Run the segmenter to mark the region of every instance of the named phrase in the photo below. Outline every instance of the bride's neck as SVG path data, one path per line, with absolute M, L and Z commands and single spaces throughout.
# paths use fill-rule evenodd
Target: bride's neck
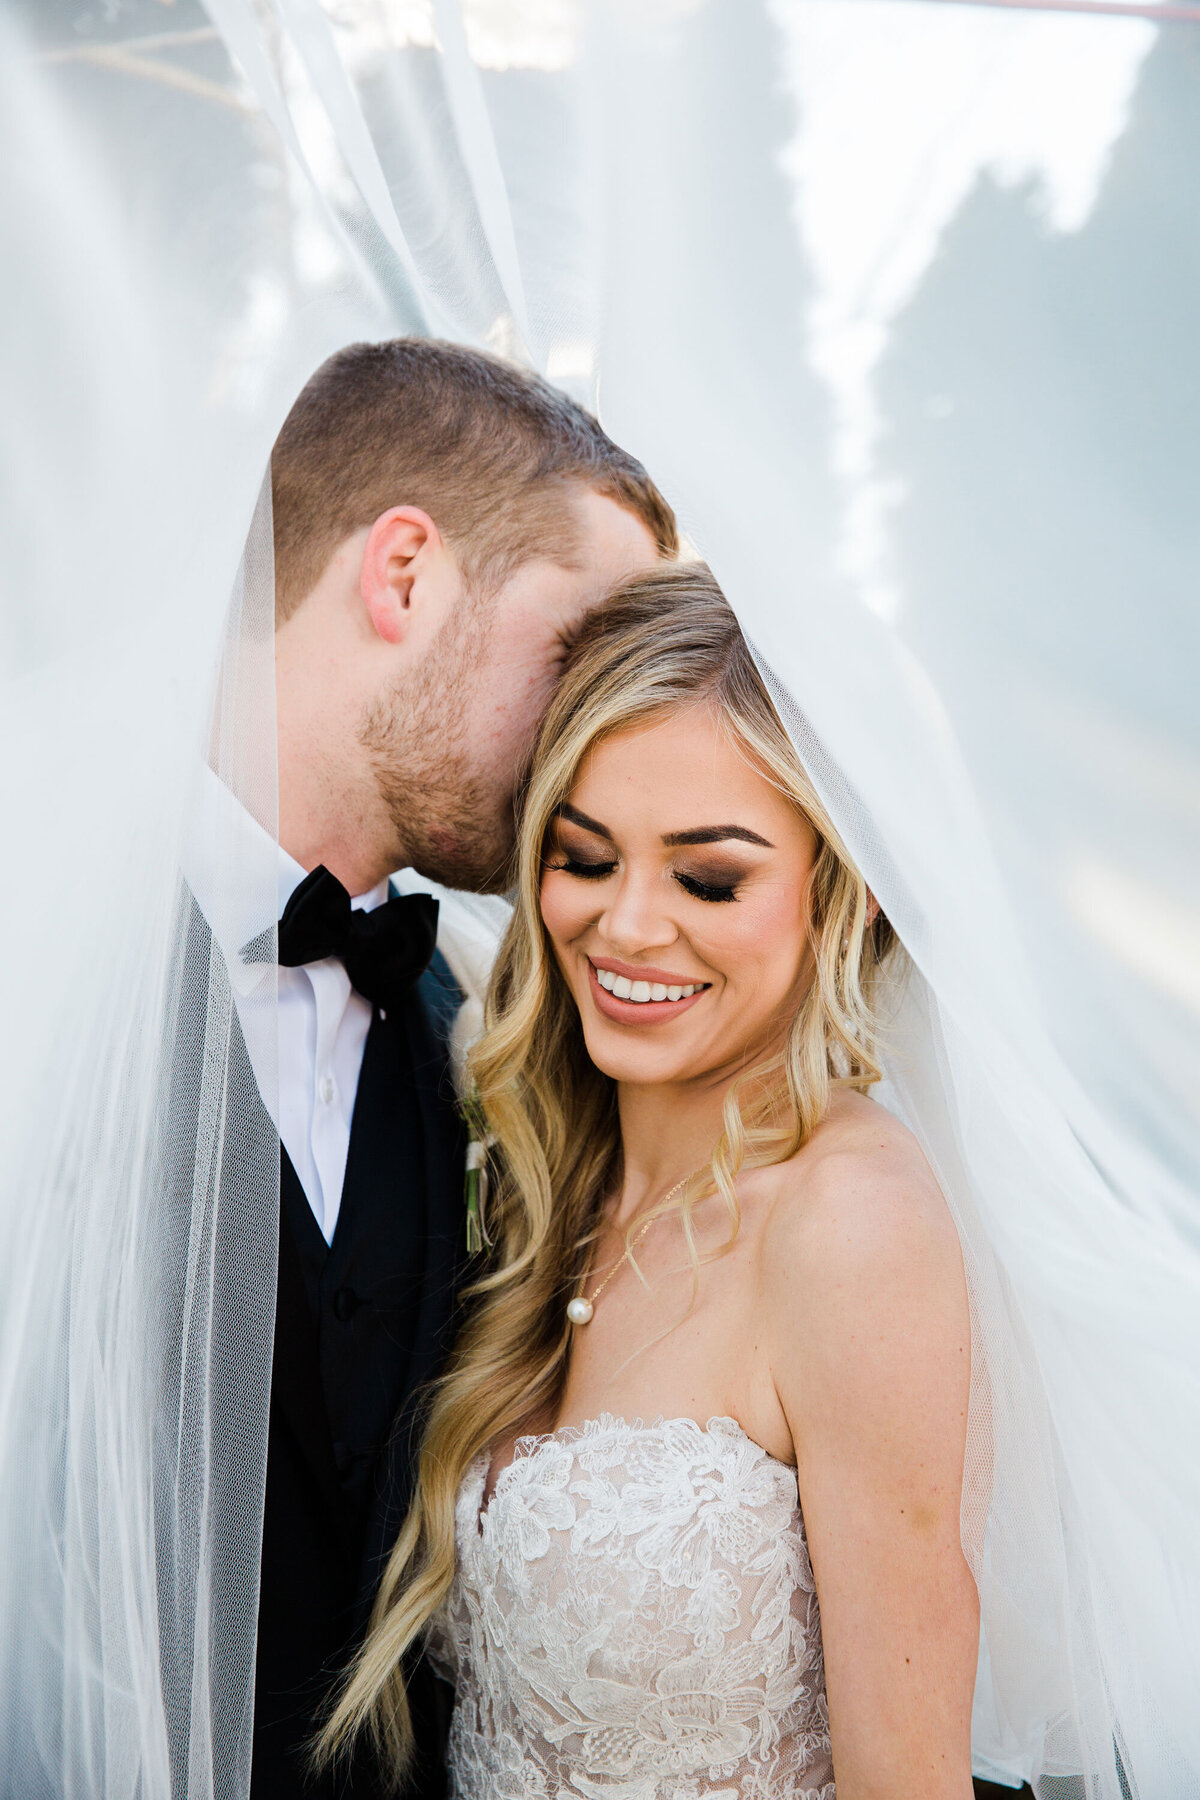
M 707 1085 L 679 1084 L 641 1085 L 621 1084 L 618 1089 L 618 1109 L 622 1144 L 623 1180 L 613 1222 L 622 1226 L 665 1195 L 672 1186 L 707 1165 L 723 1128 L 722 1107 L 732 1076 Z

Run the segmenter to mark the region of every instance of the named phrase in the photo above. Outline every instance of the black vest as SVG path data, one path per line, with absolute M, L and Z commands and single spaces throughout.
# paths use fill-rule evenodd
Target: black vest
M 345 1181 L 333 1243 L 327 1247 L 285 1151 L 282 1158 L 280 1244 L 257 1655 L 252 1800 L 378 1800 L 395 1793 L 364 1753 L 348 1776 L 308 1775 L 302 1758 L 324 1701 L 364 1629 L 379 1578 L 411 1496 L 420 1399 L 443 1360 L 453 1328 L 456 1284 L 465 1256 L 463 1191 L 464 1139 L 447 1062 L 446 1037 L 460 997 L 444 961 L 437 957 L 403 1009 L 375 1015 L 366 1043 L 353 1116 Z M 408 1684 L 420 1752 L 409 1794 L 432 1800 L 443 1793 L 442 1751 L 450 1701 L 449 1692 L 420 1664 Z

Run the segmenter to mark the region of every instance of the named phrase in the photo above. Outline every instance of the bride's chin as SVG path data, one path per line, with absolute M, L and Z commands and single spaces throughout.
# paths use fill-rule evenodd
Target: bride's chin
M 688 1081 L 697 1071 L 687 1066 L 665 1066 L 662 1059 L 614 1055 L 610 1057 L 595 1054 L 589 1046 L 589 1057 L 600 1072 L 619 1084 L 642 1087 L 666 1086 Z
M 593 1026 L 584 1030 L 585 1045 L 589 1058 L 600 1072 L 618 1083 L 635 1083 L 642 1086 L 684 1082 L 703 1074 L 704 1059 L 673 1051 L 663 1044 L 614 1042 L 612 1035 L 601 1027 Z

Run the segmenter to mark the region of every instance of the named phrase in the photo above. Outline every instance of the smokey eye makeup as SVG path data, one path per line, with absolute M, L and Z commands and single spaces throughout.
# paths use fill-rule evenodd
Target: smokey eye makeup
M 582 879 L 600 880 L 612 873 L 617 866 L 615 857 L 604 849 L 601 842 L 581 837 L 582 841 L 564 841 L 560 831 L 555 830 L 551 835 L 542 859 L 543 870 L 547 872 L 564 872 Z
M 756 862 L 712 852 L 706 855 L 692 855 L 677 858 L 670 871 L 674 879 L 689 895 L 711 902 L 726 902 L 738 899 L 744 886 L 756 872 Z
M 697 872 L 675 869 L 673 873 L 675 880 L 684 891 L 695 898 L 711 903 L 730 902 L 737 900 L 739 885 L 744 876 L 740 874 L 735 875 L 724 872 L 702 874 Z
M 753 866 L 713 848 L 696 856 L 694 846 L 709 846 L 729 837 L 744 837 L 769 849 L 766 840 L 742 829 L 731 826 L 677 834 L 673 837 L 664 834 L 663 844 L 686 844 L 693 854 L 664 868 L 663 874 L 689 896 L 710 905 L 737 901 L 740 889 L 753 873 Z M 583 815 L 575 816 L 568 805 L 557 816 L 548 835 L 542 866 L 544 871 L 564 873 L 581 880 L 602 881 L 614 873 L 620 863 L 608 833 Z
M 728 903 L 737 899 L 739 886 L 746 880 L 747 870 L 722 866 L 718 868 L 673 868 L 667 873 L 689 897 L 709 903 Z M 550 846 L 543 860 L 544 871 L 565 873 L 580 880 L 600 881 L 609 877 L 617 868 L 617 859 L 596 846 L 575 846 L 558 842 Z

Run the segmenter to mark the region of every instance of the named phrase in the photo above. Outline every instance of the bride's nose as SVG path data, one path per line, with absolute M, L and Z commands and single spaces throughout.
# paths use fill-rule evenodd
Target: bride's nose
M 609 904 L 599 920 L 600 932 L 614 952 L 629 957 L 652 948 L 662 948 L 676 942 L 679 930 L 669 911 L 669 891 L 658 872 L 626 867 Z

